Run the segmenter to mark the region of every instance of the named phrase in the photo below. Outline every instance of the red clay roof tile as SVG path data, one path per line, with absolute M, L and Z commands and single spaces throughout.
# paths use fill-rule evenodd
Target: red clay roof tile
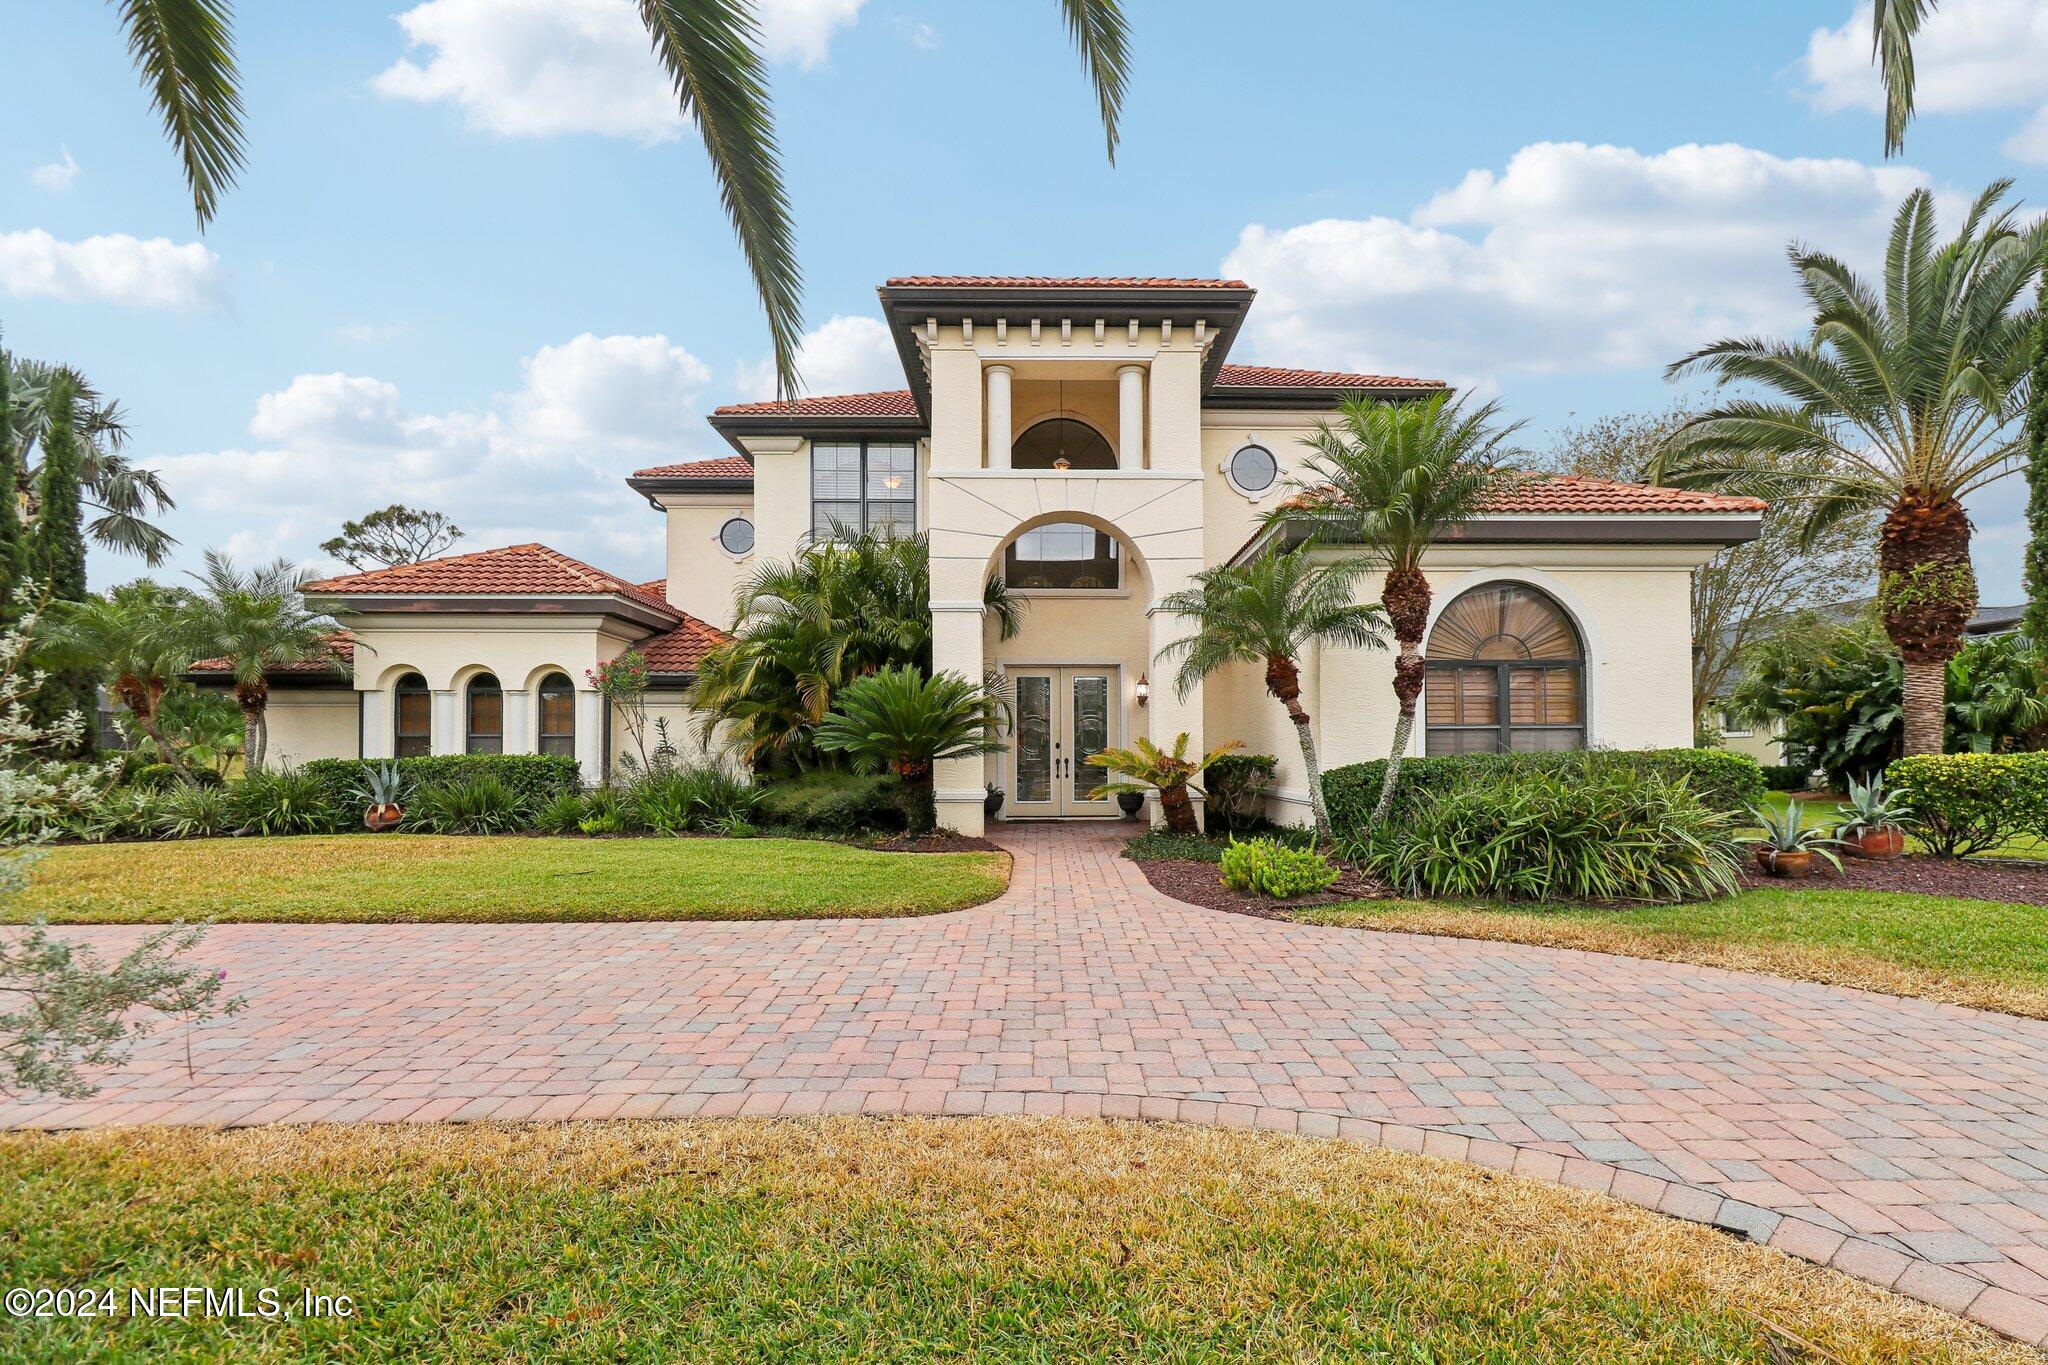
M 684 615 L 682 623 L 673 629 L 640 642 L 635 648 L 642 654 L 651 672 L 659 674 L 691 673 L 711 649 L 730 640 L 731 635 L 696 618 Z
M 736 478 L 752 478 L 754 471 L 751 462 L 739 456 L 728 456 L 645 468 L 633 471 L 632 478 L 659 478 L 724 480 Z
M 276 665 L 265 670 L 269 676 L 285 675 L 304 676 L 332 673 L 338 678 L 346 677 L 353 660 L 354 641 L 351 633 L 341 629 L 329 636 L 329 641 L 338 657 L 338 662 L 323 660 L 297 661 Z M 232 661 L 225 657 L 196 660 L 186 671 L 198 673 L 226 673 L 232 670 Z
M 1759 499 L 1693 490 L 1627 483 L 1576 475 L 1532 474 L 1519 478 L 1485 506 L 1485 515 L 1600 514 L 1654 515 L 1762 512 L 1769 505 Z M 1308 495 L 1297 495 L 1288 505 L 1303 505 Z
M 1287 388 L 1386 388 L 1391 387 L 1442 388 L 1447 386 L 1440 380 L 1341 372 L 1332 372 L 1286 367 L 1227 364 L 1219 367 L 1215 384 L 1232 387 Z
M 397 594 L 458 595 L 622 596 L 672 615 L 680 615 L 660 596 L 536 542 L 340 576 L 306 585 L 309 593 L 343 596 Z
M 908 389 L 856 394 L 807 396 L 787 401 L 768 401 L 723 405 L 714 410 L 713 416 L 748 415 L 802 416 L 917 416 L 917 410 L 912 393 Z

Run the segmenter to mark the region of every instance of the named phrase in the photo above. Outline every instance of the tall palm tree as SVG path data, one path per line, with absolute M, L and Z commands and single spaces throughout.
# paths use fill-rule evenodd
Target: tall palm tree
M 159 724 L 159 708 L 167 691 L 194 659 L 192 622 L 187 605 L 168 592 L 148 584 L 149 591 L 130 591 L 54 605 L 38 644 L 38 655 L 61 667 L 83 668 L 108 679 L 109 690 L 169 762 L 184 767 L 178 748 L 168 741 Z
M 231 669 L 232 691 L 244 719 L 246 760 L 249 771 L 262 771 L 267 745 L 267 708 L 270 671 L 283 666 L 320 662 L 339 669 L 343 663 L 334 642 L 336 627 L 321 605 L 306 598 L 302 588 L 315 575 L 284 560 L 243 572 L 219 551 L 207 550 L 203 570 L 192 575 L 202 586 L 194 617 L 194 647 L 203 656 L 227 659 Z
M 129 435 L 123 412 L 72 368 L 0 353 L 0 366 L 8 371 L 7 401 L 0 408 L 0 419 L 7 427 L 22 488 L 33 488 L 41 467 L 36 458 L 57 423 L 67 430 L 78 449 L 81 502 L 94 515 L 84 528 L 96 543 L 110 550 L 138 555 L 152 566 L 162 564 L 177 541 L 146 518 L 176 505 L 157 471 L 134 466 L 123 452 Z
M 1409 746 L 1427 668 L 1422 649 L 1431 606 L 1431 590 L 1420 563 L 1442 535 L 1476 516 L 1513 476 L 1506 463 L 1515 453 L 1508 443 L 1522 423 L 1499 424 L 1499 403 L 1487 402 L 1467 412 L 1462 402 L 1440 393 L 1419 401 L 1389 402 L 1353 395 L 1341 402 L 1336 423 L 1322 422 L 1311 436 L 1303 474 L 1290 481 L 1294 494 L 1274 512 L 1272 520 L 1305 526 L 1333 540 L 1356 541 L 1385 574 L 1381 597 L 1399 650 L 1393 681 L 1399 715 L 1374 822 L 1382 821 L 1391 807 L 1401 764 Z
M 1161 657 L 1181 656 L 1175 688 L 1183 696 L 1205 677 L 1228 664 L 1240 661 L 1261 666 L 1267 691 L 1283 705 L 1296 731 L 1308 779 L 1314 821 L 1319 837 L 1328 838 L 1330 832 L 1311 717 L 1301 704 L 1299 656 L 1310 643 L 1355 648 L 1385 648 L 1386 611 L 1379 605 L 1354 602 L 1355 585 L 1373 567 L 1367 559 L 1353 556 L 1318 566 L 1312 561 L 1313 542 L 1284 551 L 1265 554 L 1242 566 L 1218 565 L 1196 575 L 1194 586 L 1166 596 L 1159 608 L 1190 620 L 1195 632 L 1164 647 Z
M 1832 256 L 1795 245 L 1789 255 L 1814 314 L 1813 332 L 1797 343 L 1739 337 L 1714 343 L 1671 365 L 1668 375 L 1699 373 L 1769 395 L 1734 399 L 1685 423 L 1666 441 L 1660 476 L 1681 485 L 1732 487 L 1799 508 L 1809 540 L 1858 512 L 1883 511 L 1878 550 L 1880 616 L 1905 665 L 1905 752 L 1942 751 L 1946 662 L 1956 654 L 1977 598 L 1963 497 L 2014 471 L 2025 455 L 2030 351 L 2038 315 L 2025 296 L 2042 268 L 2048 219 L 2022 227 L 2002 203 L 2011 182 L 1997 181 L 1980 194 L 1956 239 L 1938 244 L 1933 195 L 1921 189 L 1908 196 L 1896 214 L 1878 287 Z
M 634 0 L 658 60 L 682 109 L 697 125 L 723 202 L 765 310 L 773 346 L 779 396 L 792 396 L 797 389 L 796 353 L 801 337 L 801 273 L 796 261 L 794 226 L 784 188 L 765 64 L 761 56 L 755 0 Z M 128 38 L 129 51 L 185 172 L 202 230 L 244 161 L 241 108 L 229 0 L 115 0 Z M 1112 165 L 1118 145 L 1121 109 L 1129 77 L 1127 26 L 1119 0 L 1060 0 L 1060 11 L 1094 88 Z

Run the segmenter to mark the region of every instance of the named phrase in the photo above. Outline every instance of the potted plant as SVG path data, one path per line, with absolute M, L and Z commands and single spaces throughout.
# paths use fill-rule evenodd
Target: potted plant
M 1127 790 L 1116 793 L 1116 799 L 1119 807 L 1126 819 L 1137 819 L 1144 806 L 1145 796 L 1143 792 L 1134 790 Z
M 1841 842 L 1804 826 L 1802 802 L 1792 799 L 1781 813 L 1766 807 L 1753 807 L 1751 813 L 1763 832 L 1759 835 L 1742 837 L 1742 841 L 1751 844 L 1759 866 L 1769 875 L 1790 879 L 1805 879 L 1811 875 L 1815 856 L 1823 857 L 1840 872 L 1840 861 L 1828 846 Z
M 987 783 L 984 803 L 985 818 L 994 819 L 1004 804 L 1005 794 L 1001 787 L 993 783 Z
M 363 820 L 365 827 L 374 832 L 382 832 L 398 826 L 403 816 L 401 799 L 404 783 L 402 770 L 396 761 L 387 761 L 380 764 L 364 763 L 362 778 L 355 792 L 366 804 Z
M 1850 818 L 1836 828 L 1835 834 L 1845 850 L 1855 856 L 1886 861 L 1898 858 L 1903 853 L 1905 836 L 1902 803 L 1896 794 L 1886 792 L 1881 774 L 1864 783 L 1852 779 L 1849 785 L 1848 803 Z

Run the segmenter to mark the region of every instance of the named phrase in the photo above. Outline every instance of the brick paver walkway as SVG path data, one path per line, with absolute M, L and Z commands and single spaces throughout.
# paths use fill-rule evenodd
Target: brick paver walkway
M 24 1126 L 900 1113 L 1106 1115 L 1265 1127 L 1423 1151 L 1582 1186 L 1748 1235 L 1969 1316 L 2032 1343 L 2048 1339 L 2048 1023 L 1738 973 L 1550 949 L 1283 924 L 1201 910 L 1158 896 L 1118 853 L 1118 830 L 1088 825 L 1005 828 L 1018 863 L 1011 891 L 988 907 L 923 919 L 776 923 L 215 927 L 202 950 L 250 1006 L 195 1033 L 196 1079 L 188 1078 L 177 1025 L 151 1038 L 93 1100 L 0 1104 L 0 1124 Z M 76 928 L 75 937 L 115 949 L 137 931 Z

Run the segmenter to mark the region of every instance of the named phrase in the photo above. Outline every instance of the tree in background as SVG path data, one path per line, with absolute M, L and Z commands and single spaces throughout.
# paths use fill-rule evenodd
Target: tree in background
M 218 551 L 207 550 L 203 570 L 192 575 L 202 585 L 194 620 L 193 650 L 201 658 L 223 657 L 230 664 L 233 694 L 244 718 L 246 767 L 251 773 L 263 770 L 267 746 L 267 708 L 270 672 L 282 667 L 311 663 L 342 669 L 342 659 L 335 646 L 336 626 L 321 605 L 307 600 L 302 589 L 311 576 L 284 559 L 244 572 Z
M 5 357 L 13 371 L 9 403 L 0 407 L 0 421 L 10 425 L 22 486 L 33 493 L 40 474 L 34 454 L 46 446 L 50 429 L 59 425 L 70 431 L 77 451 L 81 502 L 91 519 L 84 528 L 93 543 L 115 552 L 140 556 L 151 566 L 162 564 L 177 541 L 146 518 L 175 506 L 158 472 L 134 465 L 123 452 L 129 433 L 119 404 L 107 399 L 73 368 L 19 357 Z M 54 396 L 60 380 L 64 387 L 62 397 Z
M 16 611 L 16 595 L 27 575 L 27 552 L 20 506 L 20 471 L 12 422 L 6 419 L 11 410 L 12 368 L 4 349 L 0 349 L 0 629 L 14 622 Z
M 108 691 L 155 748 L 161 759 L 183 769 L 181 750 L 158 722 L 165 695 L 194 660 L 191 595 L 146 581 L 80 602 L 56 604 L 38 652 L 57 666 L 77 669 L 107 679 Z
M 2038 644 L 2048 648 L 2048 279 L 2044 279 L 2036 300 L 2040 318 L 2035 327 L 2028 414 L 2026 476 L 2029 489 L 2026 518 L 2029 538 L 2024 554 L 2023 583 L 2027 602 L 2022 631 Z
M 1699 734 L 1716 699 L 1724 695 L 1738 673 L 1741 655 L 1795 612 L 1870 594 L 1876 569 L 1869 547 L 1877 526 L 1874 512 L 1855 514 L 1820 532 L 1811 546 L 1803 544 L 1797 516 L 1776 507 L 1766 515 L 1759 539 L 1728 549 L 1692 574 L 1694 730 Z M 1659 454 L 1668 438 L 1696 414 L 1682 405 L 1659 413 L 1620 414 L 1562 431 L 1542 463 L 1555 472 L 1632 482 L 1653 481 Z
M 322 543 L 319 549 L 359 571 L 417 563 L 438 556 L 464 537 L 461 529 L 441 513 L 394 504 L 358 519 L 344 522 L 341 534 Z
M 79 451 L 77 439 L 67 423 L 51 423 L 43 436 L 43 462 L 35 485 L 36 513 L 28 533 L 27 558 L 31 575 L 41 582 L 51 601 L 62 606 L 81 604 L 87 599 L 86 552 L 79 495 Z M 97 673 L 90 665 L 76 663 L 50 671 L 39 699 L 40 713 L 47 721 L 74 712 L 91 716 L 97 709 Z M 70 407 L 75 391 L 69 374 L 61 374 L 49 385 L 47 400 L 61 409 Z M 77 753 L 91 752 L 93 735 L 88 727 L 78 733 Z
M 1670 376 L 1703 371 L 1722 385 L 1765 396 L 1737 398 L 1685 422 L 1671 437 L 1659 469 L 1677 484 L 1729 488 L 1798 507 L 1806 545 L 1853 515 L 1880 511 L 1878 602 L 1885 629 L 1901 655 L 1905 673 L 1905 750 L 1909 755 L 1942 751 L 1946 664 L 1957 652 L 1978 600 L 1964 497 L 2015 470 L 2026 452 L 2024 424 L 2036 314 L 2030 301 L 2048 244 L 2048 219 L 2023 224 L 2001 203 L 2011 186 L 2001 179 L 1978 196 L 1955 240 L 1938 242 L 1933 194 L 1917 189 L 1904 200 L 1893 223 L 1880 282 L 1866 281 L 1837 258 L 1797 246 L 1790 255 L 1815 319 L 1810 336 L 1790 344 L 1752 336 L 1714 342 L 1668 367 Z

